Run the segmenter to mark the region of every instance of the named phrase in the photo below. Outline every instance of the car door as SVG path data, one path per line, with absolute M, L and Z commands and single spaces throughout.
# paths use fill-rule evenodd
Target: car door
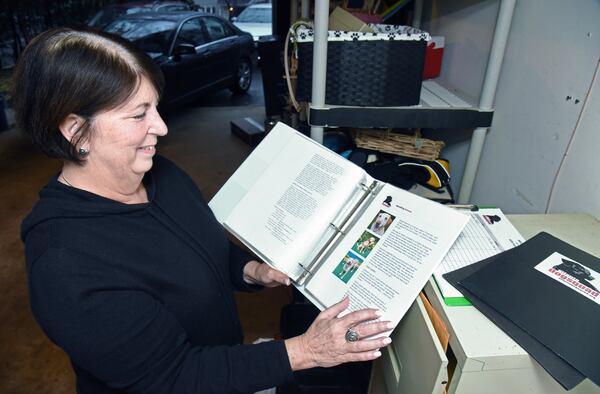
M 239 63 L 240 53 L 238 38 L 234 30 L 224 21 L 216 17 L 207 16 L 203 18 L 207 35 L 210 41 L 211 52 L 210 55 L 210 62 L 214 65 L 215 73 L 215 83 L 221 86 L 226 86 L 232 83 L 232 78 L 235 74 Z
M 173 102 L 183 100 L 197 92 L 209 83 L 211 71 L 211 64 L 206 60 L 210 52 L 208 40 L 200 17 L 196 17 L 187 20 L 182 23 L 173 40 L 172 46 L 168 60 L 161 66 L 166 80 L 165 91 L 163 95 L 164 100 L 168 102 Z

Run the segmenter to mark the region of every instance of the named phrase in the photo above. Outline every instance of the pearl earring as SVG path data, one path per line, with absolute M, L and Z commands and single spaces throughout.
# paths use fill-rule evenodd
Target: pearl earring
M 81 157 L 84 157 L 88 155 L 89 152 L 90 151 L 84 148 L 79 148 L 78 152 Z

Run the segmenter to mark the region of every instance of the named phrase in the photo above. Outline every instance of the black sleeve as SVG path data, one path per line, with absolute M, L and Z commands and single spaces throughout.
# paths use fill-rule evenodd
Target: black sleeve
M 244 267 L 247 263 L 255 258 L 230 241 L 229 244 L 229 264 L 230 280 L 236 290 L 240 291 L 249 292 L 257 291 L 263 288 L 262 286 L 248 284 L 243 279 L 243 271 Z M 193 201 L 200 204 L 214 217 L 208 205 L 197 186 L 191 177 L 169 160 L 163 157 L 159 156 L 156 158 L 157 162 L 158 171 L 167 171 L 171 175 L 176 174 L 182 182 L 184 186 L 181 188 L 187 193 L 191 193 Z
M 238 246 L 230 241 L 229 244 L 229 264 L 230 280 L 236 290 L 240 291 L 249 292 L 257 291 L 263 288 L 262 286 L 248 284 L 243 279 L 243 270 L 245 265 L 250 261 L 256 258 L 247 253 Z M 193 179 L 186 173 L 169 160 L 160 156 L 156 156 L 157 163 L 161 171 L 167 170 L 172 174 L 177 174 L 180 178 L 184 185 L 184 189 L 193 195 L 193 200 L 197 202 L 201 202 L 206 209 L 210 211 L 209 207 Z
M 73 362 L 110 386 L 133 393 L 176 393 L 251 392 L 278 385 L 293 378 L 285 346 L 282 340 L 255 345 L 221 346 L 192 346 L 188 341 L 184 330 L 173 315 L 163 307 L 162 303 L 147 292 L 115 283 L 106 270 L 82 269 L 80 263 L 91 258 L 65 249 L 51 249 L 33 263 L 29 271 L 31 304 L 34 315 L 48 336 L 68 353 Z
M 246 283 L 243 279 L 243 269 L 248 262 L 255 259 L 254 257 L 247 253 L 231 241 L 229 243 L 229 258 L 231 281 L 237 291 L 254 292 L 263 289 L 263 286 L 255 285 Z

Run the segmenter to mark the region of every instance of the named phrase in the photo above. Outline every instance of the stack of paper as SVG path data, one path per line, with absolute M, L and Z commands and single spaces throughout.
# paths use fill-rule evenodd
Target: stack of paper
M 470 305 L 460 292 L 443 278 L 443 274 L 464 267 L 492 256 L 521 244 L 525 240 L 509 221 L 501 210 L 496 208 L 485 208 L 470 212 L 470 220 L 448 253 L 434 272 L 434 277 L 446 304 L 451 306 Z

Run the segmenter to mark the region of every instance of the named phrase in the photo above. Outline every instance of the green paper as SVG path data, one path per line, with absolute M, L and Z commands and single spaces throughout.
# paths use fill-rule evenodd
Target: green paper
M 444 298 L 444 303 L 449 306 L 472 306 L 471 302 L 467 299 L 464 297 L 452 297 L 448 298 Z

